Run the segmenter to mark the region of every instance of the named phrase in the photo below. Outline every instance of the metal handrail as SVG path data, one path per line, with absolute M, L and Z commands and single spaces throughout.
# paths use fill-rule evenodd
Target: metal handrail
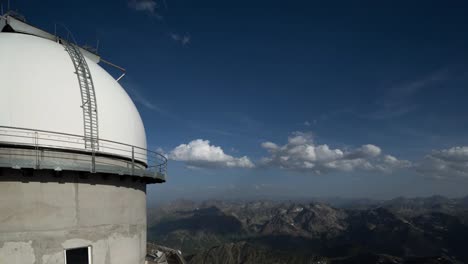
M 91 151 L 84 148 L 85 141 L 84 136 L 60 132 L 56 132 L 44 130 L 14 127 L 8 126 L 0 126 L 0 137 L 19 138 L 15 140 L 2 141 L 0 138 L 0 143 L 9 145 L 28 146 L 34 148 L 36 153 L 34 157 L 36 164 L 36 168 L 40 168 L 39 148 L 45 149 L 65 151 L 85 153 L 91 155 Z M 131 171 L 130 175 L 136 175 L 135 169 L 141 169 L 142 165 L 148 171 L 152 171 L 164 178 L 167 172 L 167 159 L 163 154 L 140 147 L 124 143 L 104 139 L 100 139 L 100 142 L 104 143 L 99 151 L 95 151 L 96 154 L 102 157 L 104 156 L 113 160 L 119 160 L 125 162 L 127 166 L 131 166 Z M 102 164 L 102 161 L 97 161 L 91 158 L 91 168 L 95 168 L 96 163 Z

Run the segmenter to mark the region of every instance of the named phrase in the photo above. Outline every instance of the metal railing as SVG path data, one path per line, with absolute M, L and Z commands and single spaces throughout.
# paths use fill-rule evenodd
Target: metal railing
M 50 131 L 4 126 L 0 126 L 0 167 L 10 166 L 14 168 L 27 167 L 38 169 L 71 170 L 77 170 L 93 172 L 115 173 L 122 175 L 149 177 L 165 181 L 165 177 L 167 172 L 167 158 L 160 153 L 136 146 L 109 140 L 100 139 L 100 146 L 99 151 L 93 151 L 85 148 L 85 140 L 84 136 Z

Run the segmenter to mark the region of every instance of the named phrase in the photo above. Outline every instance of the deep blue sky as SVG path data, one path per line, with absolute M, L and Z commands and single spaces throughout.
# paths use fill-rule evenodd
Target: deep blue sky
M 212 1 L 205 0 L 82 1 L 12 1 L 12 7 L 24 14 L 29 22 L 53 32 L 55 23 L 62 23 L 71 29 L 80 44 L 100 42 L 99 51 L 102 57 L 126 68 L 128 73 L 121 83 L 136 102 L 145 124 L 150 148 L 160 148 L 170 156 L 174 148 L 197 139 L 207 140 L 235 159 L 246 155 L 256 168 L 240 168 L 219 163 L 173 157 L 182 161 L 170 161 L 168 183 L 149 187 L 149 194 L 156 199 L 182 197 L 189 198 L 223 194 L 245 197 L 253 195 L 290 196 L 337 196 L 387 198 L 402 195 L 413 196 L 439 194 L 454 196 L 466 195 L 468 184 L 468 141 L 468 3 L 464 1 Z M 276 162 L 262 163 L 260 158 L 272 155 L 260 145 L 269 140 L 284 148 L 289 139 L 297 130 L 313 137 L 304 146 L 328 145 L 332 149 L 339 149 L 346 153 L 358 152 L 362 145 L 371 144 L 380 147 L 382 155 L 387 154 L 412 163 L 404 167 L 384 172 L 372 169 L 332 170 L 324 172 L 282 166 Z M 432 177 L 433 162 L 439 164 L 440 173 Z

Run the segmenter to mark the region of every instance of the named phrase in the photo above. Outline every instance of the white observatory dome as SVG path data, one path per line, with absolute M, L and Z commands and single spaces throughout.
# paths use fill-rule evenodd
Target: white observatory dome
M 65 38 L 47 32 L 28 24 L 16 14 L 9 11 L 6 15 L 0 15 L 0 216 L 8 215 L 0 220 L 0 264 L 34 264 L 39 262 L 45 264 L 81 263 L 92 264 L 146 264 L 147 218 L 146 192 L 148 184 L 166 182 L 167 159 L 161 154 L 147 149 L 144 125 L 135 105 L 120 84 L 97 63 L 105 63 L 122 71 L 120 78 L 126 74 L 124 69 L 103 59 L 93 51 L 77 45 L 69 30 Z
M 57 132 L 75 135 L 84 135 L 84 120 L 80 88 L 74 66 L 69 54 L 61 44 L 48 39 L 26 34 L 10 33 L 0 33 L 0 126 Z M 94 85 L 99 123 L 98 130 L 100 140 L 113 141 L 145 149 L 147 148 L 145 131 L 143 123 L 138 111 L 131 99 L 118 82 L 94 61 L 84 55 L 90 71 Z M 107 147 L 104 141 L 99 146 L 99 152 L 129 157 L 129 152 L 124 153 L 117 148 Z M 54 141 L 53 145 L 57 147 L 70 147 L 68 142 L 58 143 Z M 85 146 L 81 144 L 71 147 L 85 150 Z M 8 137 L 0 136 L 0 141 L 8 141 Z M 146 157 L 134 158 L 146 162 Z M 25 143 L 29 142 L 30 138 L 25 138 Z

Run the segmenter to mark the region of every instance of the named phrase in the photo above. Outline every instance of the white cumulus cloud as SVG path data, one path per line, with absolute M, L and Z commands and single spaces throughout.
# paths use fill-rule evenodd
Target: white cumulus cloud
M 415 165 L 416 170 L 423 175 L 435 178 L 443 179 L 453 177 L 468 177 L 468 146 L 460 146 L 447 149 L 439 150 L 435 150 L 430 154 L 425 157 L 422 161 Z
M 209 140 L 196 139 L 186 144 L 182 144 L 173 149 L 168 155 L 170 159 L 185 162 L 188 166 L 202 168 L 225 167 L 232 168 L 236 167 L 241 168 L 252 168 L 255 166 L 247 156 L 239 157 L 234 157 L 225 153 L 221 147 L 212 145 L 211 145 Z
M 280 146 L 272 142 L 263 142 L 261 146 L 269 152 L 269 156 L 262 159 L 262 164 L 268 166 L 273 166 L 292 170 L 307 171 L 318 174 L 334 171 L 376 170 L 380 171 L 389 172 L 395 169 L 403 168 L 411 166 L 410 161 L 401 160 L 389 155 L 382 155 L 382 150 L 377 146 L 369 144 L 350 150 L 334 149 L 325 144 L 316 144 L 313 139 L 312 135 L 308 133 L 295 132 L 288 138 L 288 142 L 284 145 Z

